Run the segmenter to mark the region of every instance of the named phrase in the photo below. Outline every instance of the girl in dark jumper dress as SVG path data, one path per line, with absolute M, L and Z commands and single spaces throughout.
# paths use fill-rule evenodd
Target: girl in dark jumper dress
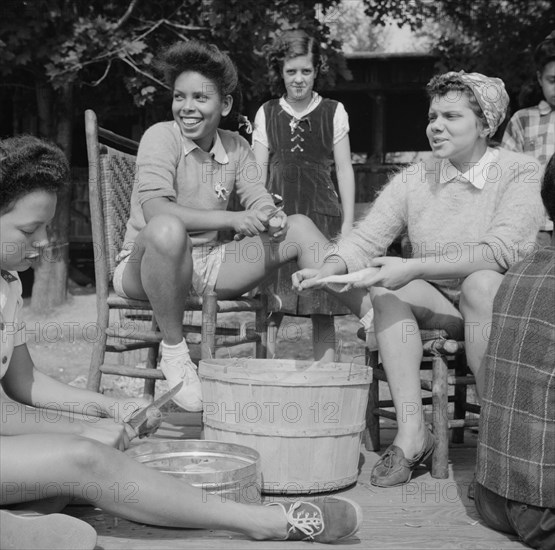
M 322 62 L 318 42 L 300 29 L 283 33 L 270 47 L 268 59 L 273 88 L 276 93 L 285 93 L 281 98 L 268 101 L 259 110 L 256 116 L 253 137 L 253 149 L 258 163 L 266 175 L 268 190 L 282 196 L 286 215 L 303 214 L 309 217 L 329 240 L 341 233 L 346 234 L 352 227 L 354 215 L 354 174 L 351 166 L 348 117 L 342 104 L 336 101 L 323 98 L 312 90 L 318 73 L 322 71 Z M 300 296 L 291 289 L 291 275 L 296 269 L 292 265 L 281 269 L 272 284 L 270 308 L 274 310 L 274 318 L 279 325 L 284 314 L 305 316 L 311 314 L 313 325 L 314 359 L 333 361 L 335 333 L 333 315 L 350 313 L 334 297 L 322 291 L 315 291 L 307 295 Z M 335 163 L 341 206 L 331 178 L 331 166 Z

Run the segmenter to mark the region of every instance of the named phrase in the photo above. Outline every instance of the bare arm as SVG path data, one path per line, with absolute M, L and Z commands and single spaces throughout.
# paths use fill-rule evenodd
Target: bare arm
M 466 277 L 472 273 L 481 270 L 490 270 L 502 273 L 505 271 L 498 263 L 495 259 L 493 251 L 490 246 L 483 244 L 477 244 L 472 246 L 464 245 L 459 245 L 453 250 L 439 257 L 433 256 L 421 258 L 415 258 L 408 260 L 415 274 L 414 279 L 442 279 L 461 278 Z
M 355 179 L 351 159 L 351 151 L 348 133 L 338 142 L 334 146 L 334 157 L 337 176 L 339 193 L 343 212 L 342 234 L 345 235 L 350 231 L 354 222 L 355 188 Z
M 183 221 L 189 231 L 203 231 L 229 229 L 233 229 L 236 222 L 238 213 L 224 210 L 204 210 L 186 207 L 164 197 L 160 197 L 150 199 L 143 204 L 143 212 L 147 224 L 154 216 L 171 214 L 177 217 Z
M 292 274 L 292 287 L 298 292 L 311 288 L 319 288 L 323 286 L 319 280 L 332 276 L 347 274 L 347 266 L 343 259 L 336 255 L 332 255 L 325 259 L 323 266 L 319 269 L 315 269 L 305 268 Z
M 261 172 L 262 176 L 260 178 L 264 185 L 268 184 L 267 183 L 268 177 L 268 173 L 269 151 L 267 147 L 258 141 L 254 141 L 253 151 L 256 161 L 258 168 Z
M 504 269 L 495 261 L 491 248 L 487 245 L 482 244 L 474 246 L 462 246 L 455 251 L 438 257 L 433 256 L 405 259 L 394 257 L 382 257 L 374 258 L 371 262 L 371 267 L 343 275 L 335 274 L 326 278 L 320 277 L 314 286 L 322 286 L 326 284 L 341 284 L 345 285 L 342 290 L 346 291 L 352 288 L 369 288 L 373 286 L 379 286 L 394 290 L 398 289 L 415 279 L 434 280 L 464 278 L 476 271 L 487 270 L 503 273 Z
M 186 207 L 175 203 L 167 198 L 161 197 L 148 200 L 142 205 L 146 223 L 155 216 L 172 214 L 182 220 L 185 224 L 188 231 L 202 231 L 232 229 L 235 233 L 247 236 L 254 236 L 266 231 L 268 214 L 273 208 L 269 205 L 259 209 L 254 209 L 235 212 L 224 210 L 205 210 Z
M 35 407 L 44 407 L 49 405 L 63 411 L 91 416 L 110 417 L 121 419 L 128 417 L 139 407 L 148 404 L 144 399 L 131 398 L 117 399 L 98 393 L 68 385 L 52 378 L 36 368 L 28 350 L 27 344 L 15 347 L 10 365 L 2 381 L 3 389 L 9 397 L 21 403 Z

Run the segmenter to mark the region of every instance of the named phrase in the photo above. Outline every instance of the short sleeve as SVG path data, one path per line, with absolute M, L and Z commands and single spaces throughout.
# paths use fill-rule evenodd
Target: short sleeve
M 14 305 L 13 321 L 15 330 L 14 335 L 14 348 L 25 343 L 26 343 L 26 337 L 25 322 L 20 320 L 22 307 L 23 307 L 22 288 L 21 282 L 18 275 L 17 280 L 13 282 L 11 286 L 13 287 L 10 293 L 13 297 Z
M 239 161 L 235 184 L 235 188 L 241 204 L 246 209 L 260 209 L 266 206 L 273 208 L 275 204 L 263 183 L 262 174 L 253 152 L 248 143 L 243 137 L 237 137 Z
M 22 297 L 22 288 L 17 272 L 12 272 L 2 271 L 0 283 L 0 303 L 2 306 L 2 322 L 0 322 L 0 379 L 3 377 L 9 366 L 14 348 L 25 344 L 26 336 L 25 323 L 20 320 L 21 310 L 23 302 Z
M 333 141 L 334 145 L 340 141 L 344 136 L 348 134 L 350 129 L 349 124 L 348 115 L 342 103 L 338 102 L 338 104 L 334 114 L 333 122 L 334 132 Z
M 264 109 L 262 105 L 257 112 L 255 117 L 253 133 L 253 145 L 255 141 L 257 141 L 269 149 L 269 145 L 267 133 L 266 128 L 266 121 Z

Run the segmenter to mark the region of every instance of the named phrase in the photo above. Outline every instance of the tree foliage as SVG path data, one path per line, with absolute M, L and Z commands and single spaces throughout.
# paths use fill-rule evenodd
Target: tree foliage
M 328 78 L 332 81 L 339 76 L 348 77 L 348 71 L 340 53 L 340 44 L 329 39 L 329 32 L 324 13 L 338 3 L 334 0 L 327 0 L 317 5 L 311 1 L 278 0 L 274 1 L 240 0 L 167 0 L 158 3 L 142 0 L 131 0 L 127 5 L 117 2 L 66 0 L 9 0 L 8 17 L 0 22 L 0 45 L 5 46 L 0 54 L 0 72 L 11 84 L 32 86 L 37 79 L 47 83 L 56 91 L 69 84 L 84 88 L 104 89 L 102 84 L 107 84 L 112 93 L 124 84 L 135 106 L 141 107 L 151 102 L 164 92 L 164 85 L 157 77 L 152 65 L 154 54 L 163 46 L 178 40 L 197 38 L 214 43 L 229 53 L 237 64 L 247 100 L 259 98 L 267 93 L 263 47 L 280 30 L 295 27 L 306 28 L 320 39 L 330 61 L 331 71 Z M 317 9 L 324 14 L 324 18 L 317 19 Z M 118 104 L 124 98 L 115 93 Z
M 245 97 L 248 101 L 263 97 L 267 89 L 263 47 L 279 30 L 301 26 L 310 31 L 322 42 L 331 69 L 327 77 L 331 80 L 348 73 L 337 42 L 330 39 L 324 15 L 337 4 L 337 0 L 324 0 L 318 4 L 308 0 L 164 0 L 158 3 L 147 0 L 43 0 L 4 0 L 0 12 L 0 74 L 3 80 L 0 99 L 8 99 L 15 111 L 13 127 L 16 132 L 31 130 L 58 143 L 70 159 L 73 121 L 88 106 L 94 106 L 103 121 L 107 112 L 129 113 L 148 106 L 151 121 L 167 113 L 168 99 L 156 101 L 168 92 L 153 69 L 154 54 L 161 48 L 176 41 L 197 38 L 214 43 L 229 53 L 238 65 Z M 52 233 L 51 249 L 65 251 L 36 270 L 33 299 L 38 310 L 47 310 L 65 299 L 68 257 L 69 196 L 61 197 Z M 37 126 L 24 127 L 16 121 L 36 112 Z
M 476 71 L 503 79 L 509 91 L 515 96 L 526 81 L 534 78 L 532 53 L 536 45 L 555 28 L 555 11 L 551 0 L 364 0 L 367 15 L 377 24 L 383 24 L 392 16 L 399 24 L 408 23 L 414 29 L 419 29 L 429 20 L 442 22 L 436 42 L 435 51 L 440 58 L 439 70 L 457 70 Z

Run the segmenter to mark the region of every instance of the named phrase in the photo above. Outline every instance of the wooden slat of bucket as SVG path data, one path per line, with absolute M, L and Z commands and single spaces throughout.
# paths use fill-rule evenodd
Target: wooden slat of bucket
M 203 370 L 202 374 L 205 379 L 229 380 L 235 384 L 241 384 L 264 385 L 268 384 L 290 386 L 306 385 L 315 386 L 335 386 L 339 381 L 341 385 L 353 385 L 369 382 L 371 377 L 370 369 L 366 365 L 341 363 L 322 363 L 306 361 L 235 358 L 233 359 L 216 359 L 203 362 Z
M 365 425 L 365 415 L 370 379 L 367 368 L 346 364 L 320 365 L 308 362 L 257 360 L 247 360 L 240 369 L 233 369 L 234 360 L 201 361 L 199 372 L 203 384 L 205 437 L 248 446 L 257 450 L 261 456 L 264 493 L 313 493 L 340 489 L 355 482 L 357 477 L 361 438 Z M 298 373 L 307 378 L 306 382 L 299 384 Z M 241 377 L 237 384 L 234 379 L 235 374 Z M 311 385 L 311 376 L 316 382 Z

